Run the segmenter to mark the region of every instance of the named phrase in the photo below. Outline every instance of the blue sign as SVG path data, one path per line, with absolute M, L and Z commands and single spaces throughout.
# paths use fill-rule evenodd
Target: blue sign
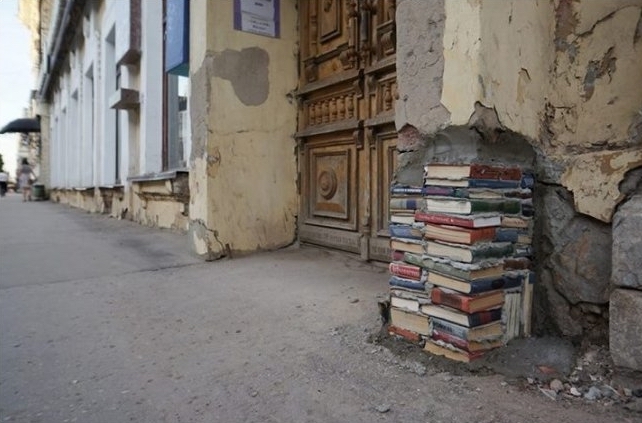
M 165 21 L 165 72 L 176 75 L 189 76 L 189 0 L 166 0 Z

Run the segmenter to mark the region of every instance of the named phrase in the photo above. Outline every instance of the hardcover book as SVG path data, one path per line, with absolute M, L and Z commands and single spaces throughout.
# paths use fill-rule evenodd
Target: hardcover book
M 394 275 L 404 278 L 410 279 L 418 281 L 425 281 L 426 275 L 425 271 L 421 267 L 411 264 L 403 262 L 393 262 L 389 264 L 389 272 Z
M 421 335 L 415 332 L 395 326 L 391 324 L 388 327 L 388 331 L 389 335 L 396 336 L 403 338 L 408 341 L 414 343 L 418 343 L 421 339 Z
M 504 345 L 503 339 L 497 339 L 486 341 L 470 341 L 459 338 L 451 334 L 434 329 L 432 330 L 431 339 L 435 341 L 441 341 L 454 347 L 465 351 L 472 352 L 487 351 Z
M 505 268 L 501 260 L 491 259 L 474 263 L 463 263 L 436 257 L 422 256 L 420 262 L 412 262 L 408 259 L 414 259 L 414 257 L 409 257 L 408 253 L 404 253 L 404 260 L 425 268 L 431 271 L 463 281 L 468 281 L 489 278 L 494 278 L 503 276 Z
M 452 360 L 462 362 L 468 363 L 483 356 L 484 352 L 480 351 L 476 352 L 468 352 L 442 342 L 443 341 L 427 340 L 424 346 L 424 350 L 432 354 L 445 357 Z
M 474 295 L 467 295 L 456 291 L 441 287 L 434 287 L 431 292 L 431 299 L 433 304 L 442 305 L 450 307 L 464 312 L 469 314 L 501 306 L 504 302 L 504 290 L 496 290 Z
M 496 321 L 488 324 L 479 326 L 472 328 L 461 326 L 443 319 L 433 317 L 431 320 L 433 331 L 436 330 L 443 333 L 447 333 L 462 339 L 469 341 L 474 341 L 479 342 L 500 339 L 503 335 L 503 329 L 500 321 Z
M 468 314 L 455 309 L 439 305 L 431 304 L 426 304 L 421 306 L 421 312 L 430 316 L 442 319 L 467 327 L 475 327 L 490 323 L 495 321 L 499 321 L 502 317 L 502 308 L 500 307 L 494 309 L 481 311 L 474 313 Z
M 425 186 L 443 186 L 465 188 L 477 188 L 500 189 L 508 189 L 529 188 L 529 186 L 525 186 L 521 181 L 503 180 L 479 179 L 469 179 L 451 180 L 443 179 L 427 178 L 423 181 Z
M 402 238 L 423 239 L 423 234 L 422 229 L 413 225 L 393 224 L 388 226 L 388 230 L 391 237 Z
M 413 211 L 422 207 L 423 205 L 422 201 L 422 197 L 403 197 L 401 198 L 390 198 L 389 205 L 390 209 L 407 210 L 411 210 Z
M 496 240 L 496 227 L 476 228 L 463 228 L 458 226 L 446 225 L 426 224 L 423 230 L 424 236 L 429 239 L 439 240 L 443 241 L 470 245 L 478 242 L 491 241 Z
M 467 178 L 482 179 L 521 180 L 522 176 L 521 168 L 513 166 L 491 165 L 478 163 L 464 164 L 455 164 L 431 163 L 424 166 L 424 174 L 426 178 L 447 179 L 463 179 Z
M 414 313 L 392 307 L 390 310 L 391 324 L 400 328 L 404 329 L 423 335 L 428 336 L 431 330 L 429 317 L 425 315 Z
M 415 221 L 414 217 L 414 213 L 410 210 L 405 212 L 391 212 L 389 220 L 391 224 L 401 224 L 412 225 Z
M 532 240 L 528 230 L 519 228 L 514 228 L 500 227 L 496 229 L 496 235 L 494 240 L 498 242 L 510 242 L 515 243 L 530 244 Z
M 512 243 L 504 242 L 493 242 L 479 243 L 471 245 L 456 244 L 436 241 L 426 240 L 424 243 L 424 251 L 429 255 L 466 263 L 471 263 L 491 258 L 499 258 L 514 255 L 514 247 Z
M 390 238 L 390 248 L 393 250 L 423 254 L 424 250 L 424 241 L 420 240 L 416 240 L 407 238 Z
M 420 305 L 418 301 L 410 299 L 392 296 L 391 295 L 390 302 L 391 307 L 393 307 L 404 310 L 416 313 L 420 313 Z
M 422 187 L 417 186 L 401 185 L 395 184 L 391 186 L 391 195 L 413 195 L 418 196 L 423 195 Z
M 418 291 L 425 292 L 426 287 L 424 282 L 422 282 L 415 280 L 404 278 L 398 276 L 392 275 L 389 280 L 389 285 L 392 287 L 399 287 Z
M 523 276 L 518 274 L 508 273 L 501 276 L 468 281 L 456 279 L 446 275 L 443 275 L 433 271 L 429 271 L 427 278 L 428 283 L 439 287 L 443 287 L 463 293 L 473 295 L 501 289 L 510 289 L 520 287 L 523 280 Z
M 416 211 L 414 217 L 414 221 L 421 222 L 457 226 L 469 228 L 479 228 L 495 226 L 499 226 L 502 221 L 502 216 L 497 213 L 480 214 L 462 215 L 442 213 L 430 213 L 423 211 Z
M 464 199 L 452 197 L 436 197 L 426 197 L 424 210 L 430 213 L 438 213 L 461 214 L 467 215 L 474 213 L 485 213 L 494 212 L 512 214 L 517 214 L 521 212 L 521 201 L 514 199 L 506 199 L 502 200 L 488 199 Z

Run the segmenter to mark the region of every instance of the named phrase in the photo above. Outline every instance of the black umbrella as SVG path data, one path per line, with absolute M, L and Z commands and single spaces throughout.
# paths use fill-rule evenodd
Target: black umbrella
M 36 118 L 20 118 L 12 121 L 7 124 L 0 130 L 0 134 L 9 133 L 23 133 L 40 132 L 40 121 Z

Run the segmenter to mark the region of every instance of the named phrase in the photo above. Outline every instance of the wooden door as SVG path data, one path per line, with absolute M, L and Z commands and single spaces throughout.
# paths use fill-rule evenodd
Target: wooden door
M 396 94 L 395 61 L 395 0 L 311 0 L 300 2 L 300 78 L 298 96 L 300 106 L 298 135 L 301 205 L 299 225 L 299 237 L 302 242 L 317 244 L 360 254 L 364 259 L 389 261 L 387 225 L 388 219 L 389 185 L 396 163 L 396 133 L 394 127 L 394 102 Z

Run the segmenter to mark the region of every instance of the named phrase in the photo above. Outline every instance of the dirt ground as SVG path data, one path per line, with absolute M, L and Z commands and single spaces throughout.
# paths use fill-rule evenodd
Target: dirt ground
M 382 334 L 377 304 L 387 295 L 386 269 L 336 253 L 309 247 L 294 246 L 283 250 L 205 263 L 187 254 L 183 237 L 46 203 L 22 203 L 16 200 L 0 204 L 4 218 L 0 224 L 0 293 L 0 421 L 33 423 L 66 422 L 376 422 L 485 423 L 642 422 L 642 378 L 635 374 L 627 376 L 610 366 L 605 349 L 587 348 L 577 355 L 572 344 L 553 338 L 518 341 L 479 362 L 467 366 L 424 354 L 418 347 Z M 560 385 L 557 395 L 551 385 L 557 379 Z M 28 221 L 31 225 L 14 225 L 14 221 Z

